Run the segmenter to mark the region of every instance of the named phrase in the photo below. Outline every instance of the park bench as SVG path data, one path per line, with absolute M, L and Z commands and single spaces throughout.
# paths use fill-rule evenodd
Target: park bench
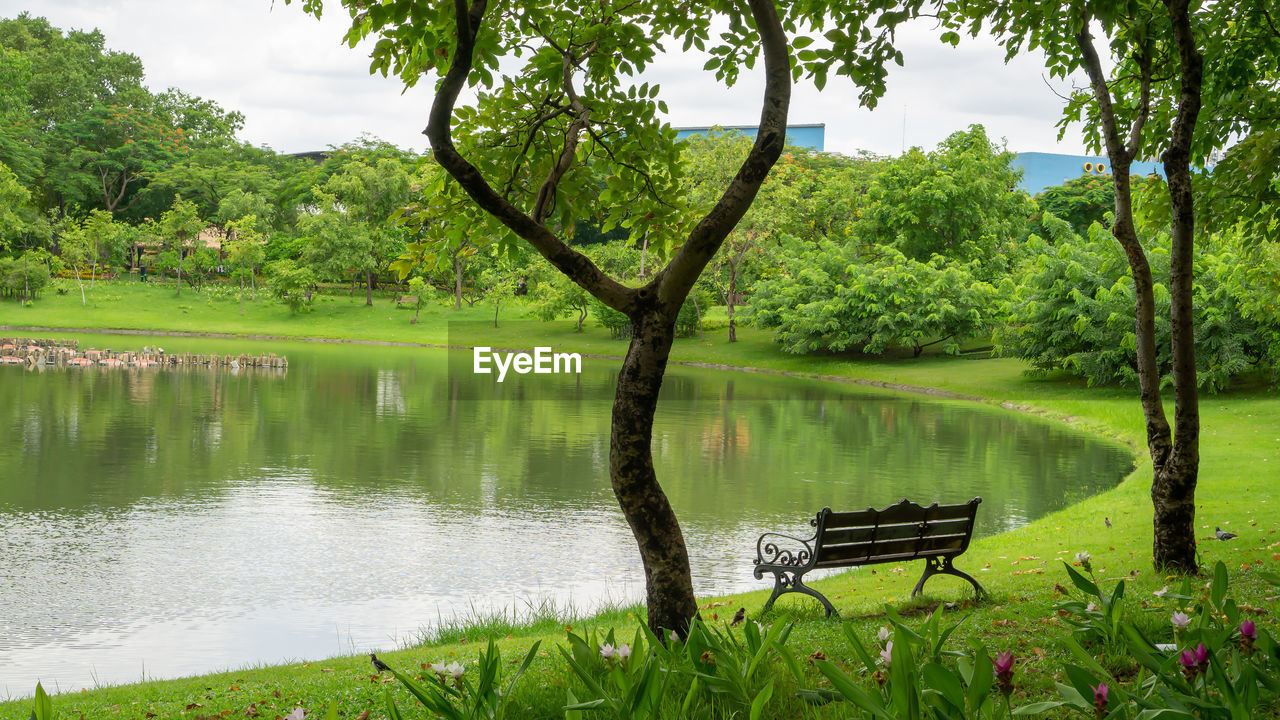
M 838 614 L 825 596 L 802 582 L 803 575 L 815 569 L 840 568 L 924 559 L 927 565 L 912 593 L 913 597 L 921 592 L 926 580 L 936 574 L 954 575 L 970 582 L 980 597 L 986 592 L 974 578 L 953 566 L 953 559 L 965 551 L 970 541 L 980 497 L 963 504 L 921 506 L 905 499 L 882 510 L 835 512 L 828 507 L 822 509 L 810 523 L 815 529 L 814 537 L 805 540 L 778 533 L 765 533 L 758 538 L 754 575 L 759 580 L 768 572 L 775 575 L 775 587 L 763 609 L 767 611 L 781 594 L 799 592 L 816 598 L 824 605 L 828 617 Z

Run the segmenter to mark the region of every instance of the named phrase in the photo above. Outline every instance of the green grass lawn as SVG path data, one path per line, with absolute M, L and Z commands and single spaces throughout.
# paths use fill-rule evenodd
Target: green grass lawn
M 965 620 L 952 643 L 984 642 L 992 651 L 1013 650 L 1018 658 L 1017 697 L 1044 699 L 1066 653 L 1053 638 L 1065 632 L 1053 612 L 1057 583 L 1067 584 L 1061 561 L 1087 550 L 1105 587 L 1127 581 L 1128 593 L 1154 631 L 1168 634 L 1169 603 L 1151 594 L 1173 580 L 1151 570 L 1150 464 L 1140 458 L 1134 472 L 1117 487 L 1015 530 L 976 541 L 956 565 L 975 574 L 992 596 L 977 606 L 961 603 L 951 615 Z M 627 347 L 594 326 L 579 335 L 568 320 L 544 323 L 522 319 L 515 308 L 496 330 L 479 325 L 492 320 L 493 306 L 456 312 L 439 304 L 424 308 L 419 326 L 408 325 L 409 313 L 380 298 L 372 309 L 363 307 L 363 298 L 322 298 L 314 312 L 292 317 L 285 307 L 260 301 L 240 315 L 235 300 L 211 300 L 184 290 L 182 300 L 172 298 L 172 287 L 105 282 L 92 292 L 89 308 L 80 308 L 78 293 L 47 296 L 30 308 L 0 302 L 0 325 L 186 331 L 428 343 L 484 344 L 502 348 L 546 345 L 614 357 Z M 1260 383 L 1202 398 L 1202 460 L 1197 497 L 1197 536 L 1203 566 L 1222 560 L 1229 568 L 1236 600 L 1260 609 L 1259 624 L 1276 634 L 1280 595 L 1258 573 L 1280 569 L 1280 481 L 1280 392 Z M 788 356 L 777 350 L 765 332 L 743 327 L 739 343 L 727 344 L 724 329 L 676 342 L 672 360 L 832 377 L 838 380 L 934 388 L 982 402 L 1040 414 L 1128 444 L 1139 458 L 1145 455 L 1142 418 L 1135 391 L 1086 387 L 1082 381 L 1063 377 L 1029 379 L 1018 360 L 927 357 L 916 360 Z M 372 708 L 372 718 L 381 717 L 382 683 L 372 675 L 367 655 L 77 692 L 78 687 L 55 699 L 55 706 L 72 717 L 113 718 L 243 716 L 252 703 L 264 717 L 284 716 L 295 705 L 316 708 L 335 702 L 345 718 Z M 618 610 L 585 620 L 551 617 L 514 623 L 489 619 L 442 631 L 431 643 L 379 656 L 392 665 L 407 669 L 444 659 L 474 659 L 478 642 L 497 637 L 505 657 L 514 658 L 540 639 L 544 649 L 518 691 L 519 717 L 558 717 L 570 680 L 554 646 L 565 643 L 563 627 L 616 627 L 629 637 L 640 609 Z M 916 607 L 907 598 L 922 566 L 913 563 L 856 570 L 814 583 L 867 638 L 883 623 L 883 606 Z M 832 660 L 849 663 L 853 658 L 837 622 L 823 619 L 818 603 L 799 594 L 780 599 L 771 618 L 798 620 L 790 645 L 801 656 L 821 650 Z M 767 717 L 848 717 L 848 706 L 809 707 L 795 698 L 793 682 L 779 685 Z M 702 598 L 704 618 L 721 622 L 739 606 L 757 619 L 770 585 L 762 580 L 760 591 L 727 598 Z M 954 601 L 968 598 L 967 583 L 944 576 L 931 580 L 927 591 L 931 600 Z M 25 717 L 29 702 L 0 703 L 0 718 Z M 1215 524 L 1239 533 L 1239 539 L 1223 543 L 1212 538 Z M 1119 671 L 1132 660 L 1109 658 Z

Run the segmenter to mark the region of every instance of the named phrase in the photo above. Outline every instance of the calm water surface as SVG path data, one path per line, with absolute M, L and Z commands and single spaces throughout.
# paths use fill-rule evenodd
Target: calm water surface
M 580 378 L 475 378 L 436 350 L 97 337 L 81 344 L 134 349 L 159 342 L 169 351 L 280 352 L 292 361 L 287 373 L 89 370 L 34 372 L 0 366 L 0 696 L 29 694 L 37 680 L 64 690 L 149 677 L 171 677 L 288 659 L 311 659 L 402 644 L 443 619 L 502 608 L 523 609 L 547 599 L 586 610 L 600 603 L 641 600 L 643 577 L 634 543 L 611 493 L 607 473 L 609 407 L 618 362 L 586 358 Z M 787 378 L 675 368 L 669 372 L 655 430 L 655 462 L 683 525 L 700 594 L 766 588 L 751 576 L 755 537 L 764 530 L 805 532 L 808 516 L 826 504 L 844 510 L 883 505 L 905 498 L 957 503 L 981 495 L 980 533 L 1015 527 L 1116 483 L 1132 464 L 1126 451 L 1049 424 L 993 410 Z

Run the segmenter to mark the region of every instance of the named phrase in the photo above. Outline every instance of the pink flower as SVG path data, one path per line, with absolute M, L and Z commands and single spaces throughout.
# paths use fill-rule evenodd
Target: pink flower
M 1094 692 L 1094 708 L 1096 717 L 1101 718 L 1105 716 L 1107 710 L 1109 689 L 1106 683 L 1101 683 L 1093 688 Z
M 1240 627 L 1240 631 L 1242 636 L 1256 641 L 1256 626 L 1254 622 L 1250 620 L 1245 620 Z
M 880 659 L 885 665 L 889 665 L 892 660 L 892 655 L 893 643 L 891 639 L 886 644 L 884 649 L 880 653 Z
M 1170 620 L 1173 626 L 1178 630 L 1182 630 L 1189 626 L 1191 619 L 1188 615 L 1180 611 L 1176 611 L 1172 615 Z
M 1012 652 L 1006 651 L 998 654 L 994 664 L 994 669 L 996 677 L 996 684 L 1000 692 L 1006 696 L 1010 695 L 1013 689 L 1012 679 L 1013 675 L 1014 657 Z

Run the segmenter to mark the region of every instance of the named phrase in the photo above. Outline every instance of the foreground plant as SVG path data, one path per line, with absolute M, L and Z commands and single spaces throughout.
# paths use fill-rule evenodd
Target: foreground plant
M 468 677 L 465 666 L 457 662 L 433 664 L 428 668 L 431 672 L 423 684 L 389 666 L 388 671 L 434 716 L 448 720 L 500 720 L 507 716 L 513 689 L 532 662 L 540 645 L 540 641 L 533 644 L 515 671 L 510 675 L 504 689 L 500 684 L 503 672 L 501 654 L 491 637 L 486 648 L 479 654 L 474 677 Z M 392 720 L 400 720 L 405 717 L 388 688 L 383 693 L 388 716 Z

